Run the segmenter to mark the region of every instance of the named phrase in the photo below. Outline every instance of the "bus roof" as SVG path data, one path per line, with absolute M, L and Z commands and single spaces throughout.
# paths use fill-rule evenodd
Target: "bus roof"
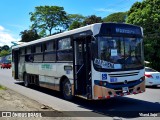
M 88 31 L 89 31 L 89 30 L 93 32 L 93 27 L 99 27 L 100 30 L 100 25 L 103 23 L 96 23 L 94 24 L 93 24 L 82 27 L 72 30 L 67 31 L 54 35 L 52 35 L 48 37 L 46 37 L 39 39 L 29 42 L 26 42 L 20 45 L 15 46 L 11 49 L 15 49 L 20 47 L 24 47 L 29 45 L 33 45 L 34 44 L 43 42 L 54 39 L 67 36 L 83 32 Z
M 76 34 L 85 32 L 86 31 L 92 31 L 93 36 L 94 35 L 97 35 L 99 32 L 102 24 L 110 24 L 112 26 L 119 25 L 123 25 L 121 26 L 125 25 L 134 27 L 140 27 L 135 25 L 130 24 L 120 23 L 96 23 L 94 24 L 88 25 L 86 26 L 71 30 L 63 32 L 58 34 L 52 35 L 48 37 L 46 37 L 39 39 L 29 42 L 24 43 L 13 47 L 12 49 L 17 49 L 21 47 L 29 46 L 30 45 L 34 45 L 34 44 L 43 42 L 55 39 L 62 37 L 63 37 Z M 95 28 L 97 29 L 94 29 Z

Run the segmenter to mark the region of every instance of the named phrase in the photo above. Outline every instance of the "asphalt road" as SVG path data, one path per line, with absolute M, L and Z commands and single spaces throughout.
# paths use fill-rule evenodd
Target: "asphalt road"
M 149 119 L 156 120 L 160 120 L 160 86 L 156 88 L 151 87 L 147 88 L 145 93 L 143 93 L 135 95 L 131 95 L 124 97 L 118 97 L 107 100 L 95 101 L 89 101 L 76 97 L 73 101 L 69 101 L 63 100 L 63 99 L 59 92 L 39 87 L 33 86 L 29 88 L 24 87 L 22 83 L 15 81 L 11 76 L 11 70 L 7 69 L 0 69 L 0 84 L 5 86 L 15 91 L 35 100 L 45 105 L 47 105 L 59 111 L 70 111 L 65 113 L 67 114 L 75 116 L 80 118 L 81 117 L 90 116 L 85 118 L 86 119 L 93 119 L 93 118 L 97 119 L 96 116 L 100 116 L 102 120 L 103 119 L 105 115 L 105 118 L 113 120 L 122 119 L 145 119 L 151 120 Z M 158 115 L 159 117 L 146 117 L 149 115 L 153 115 L 154 116 Z M 141 115 L 139 114 L 147 116 L 142 118 L 138 115 Z M 72 111 L 79 111 L 77 112 L 71 112 Z M 91 118 L 88 117 L 93 117 Z

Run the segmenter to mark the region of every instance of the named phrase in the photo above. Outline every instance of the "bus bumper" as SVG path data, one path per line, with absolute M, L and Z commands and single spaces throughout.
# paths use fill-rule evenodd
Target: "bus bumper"
M 94 85 L 94 92 L 93 99 L 108 99 L 114 97 L 120 96 L 124 96 L 133 94 L 137 94 L 145 92 L 145 81 L 144 79 L 141 83 L 131 88 L 128 88 L 128 92 L 123 92 L 123 90 L 121 89 L 116 89 L 118 90 L 108 88 L 106 87 L 100 86 L 98 85 Z

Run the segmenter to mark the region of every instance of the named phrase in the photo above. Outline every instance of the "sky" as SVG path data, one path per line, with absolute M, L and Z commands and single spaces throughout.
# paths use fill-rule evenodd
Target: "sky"
M 28 27 L 31 26 L 30 17 L 29 13 L 34 11 L 36 6 L 41 6 L 48 5 L 64 7 L 64 10 L 69 14 L 80 14 L 84 16 L 95 15 L 103 18 L 109 15 L 110 14 L 117 12 L 124 12 L 130 9 L 130 8 L 134 3 L 138 1 L 140 2 L 143 0 L 0 0 L 0 46 L 7 45 L 11 46 L 11 44 L 12 40 L 13 42 L 21 40 L 20 32 L 30 28 Z

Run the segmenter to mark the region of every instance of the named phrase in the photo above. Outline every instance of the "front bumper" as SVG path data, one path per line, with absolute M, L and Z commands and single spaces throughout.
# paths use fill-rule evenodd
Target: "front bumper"
M 142 82 L 132 87 L 127 88 L 129 89 L 129 91 L 124 93 L 122 90 L 122 88 L 120 89 L 115 89 L 104 87 L 105 86 L 94 85 L 94 94 L 93 98 L 94 97 L 93 99 L 106 99 L 118 96 L 123 96 L 132 94 L 136 94 L 140 93 L 145 92 L 145 81 L 143 80 Z

